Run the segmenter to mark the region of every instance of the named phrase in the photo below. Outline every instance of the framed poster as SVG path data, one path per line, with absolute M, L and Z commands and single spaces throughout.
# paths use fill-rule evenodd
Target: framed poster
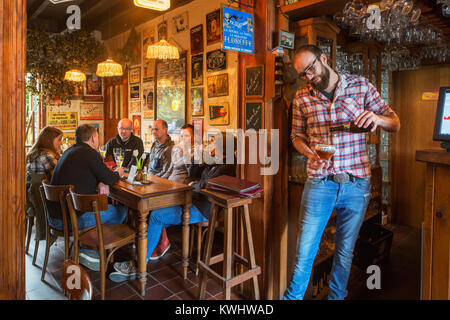
M 252 54 L 254 51 L 253 22 L 253 14 L 246 12 L 230 8 L 224 6 L 222 9 L 222 29 L 223 37 L 222 49 L 230 50 Z
M 133 134 L 137 136 L 140 136 L 141 122 L 141 116 L 139 115 L 133 115 L 132 120 Z
M 85 95 L 87 96 L 91 95 L 92 96 L 99 96 L 103 95 L 102 86 L 102 79 L 95 74 L 88 74 L 86 75 L 85 88 L 86 90 Z
M 245 70 L 244 78 L 245 88 L 245 97 L 258 97 L 262 98 L 264 94 L 264 66 L 262 65 L 251 67 L 247 67 Z
M 139 99 L 140 97 L 140 85 L 134 85 L 130 86 L 130 99 Z
M 77 128 L 78 122 L 77 112 L 48 112 L 48 126 L 52 126 L 57 128 L 61 130 L 73 130 Z
M 208 89 L 208 98 L 223 96 L 227 96 L 228 94 L 228 74 L 226 73 L 222 74 L 208 77 L 207 85 Z
M 103 103 L 81 103 L 80 106 L 80 120 L 103 120 Z
M 203 93 L 203 87 L 198 87 L 200 88 L 191 88 L 190 96 L 191 98 L 191 108 L 192 116 L 203 116 L 204 114 Z
M 75 131 L 64 131 L 63 134 L 63 139 L 67 139 L 67 142 L 71 145 L 75 144 L 76 143 L 75 138 Z
M 222 103 L 220 103 L 212 105 L 209 105 L 209 124 L 212 125 L 229 125 L 229 104 L 226 102 Z
M 220 9 L 218 9 L 212 12 L 211 12 L 206 15 L 206 33 L 207 45 L 208 45 L 221 41 L 221 28 Z
M 158 41 L 162 40 L 163 39 L 167 40 L 167 23 L 168 22 L 164 21 L 159 24 L 158 24 L 157 28 L 158 34 Z
M 279 46 L 284 47 L 290 49 L 294 49 L 295 34 L 287 32 L 283 30 L 280 30 L 279 37 Z
M 153 81 L 152 80 L 154 79 L 155 65 L 155 59 L 147 59 L 146 57 L 148 46 L 156 42 L 155 39 L 155 28 L 151 28 L 144 31 L 143 32 L 143 53 L 142 51 L 143 59 L 142 74 L 143 82 Z
M 186 10 L 185 12 L 177 16 L 173 17 L 173 34 L 175 34 L 188 30 L 189 26 L 188 25 L 188 13 Z
M 139 67 L 134 67 L 136 68 L 131 68 L 129 72 L 129 80 L 130 84 L 136 83 L 140 83 L 141 77 L 141 68 Z
M 190 39 L 191 55 L 195 55 L 203 52 L 203 25 L 201 24 L 191 28 L 190 33 Z
M 156 107 L 155 105 L 156 114 L 155 119 L 162 119 L 166 121 L 168 125 L 168 133 L 174 135 L 178 134 L 181 127 L 186 121 L 186 53 L 180 53 L 180 59 L 174 60 L 157 60 L 156 71 Z
M 206 62 L 207 72 L 214 72 L 224 70 L 227 68 L 226 53 L 225 51 L 218 49 L 220 50 L 216 50 L 212 51 L 206 53 Z
M 143 83 L 142 88 L 142 95 L 143 107 L 142 105 L 143 119 L 141 120 L 145 121 L 154 120 L 154 83 L 152 82 L 146 82 L 148 83 Z
M 203 54 L 200 54 L 195 56 L 191 56 L 191 85 L 194 86 L 198 86 L 203 84 Z
M 203 142 L 203 134 L 204 134 L 203 130 L 204 126 L 203 128 L 204 119 L 202 118 L 193 118 L 192 120 L 192 124 L 194 128 L 194 144 L 201 145 Z
M 246 101 L 245 104 L 245 130 L 253 129 L 257 131 L 258 131 L 263 128 L 264 124 L 264 118 L 263 120 L 264 111 L 263 109 L 264 105 L 263 101 Z
M 141 112 L 141 101 L 139 100 L 135 100 L 133 101 L 129 101 L 129 112 L 130 114 L 139 113 Z

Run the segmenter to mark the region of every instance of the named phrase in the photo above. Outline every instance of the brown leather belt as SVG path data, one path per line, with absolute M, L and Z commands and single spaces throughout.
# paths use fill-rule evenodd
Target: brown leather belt
M 335 182 L 338 183 L 345 183 L 350 181 L 354 182 L 356 179 L 357 178 L 353 176 L 346 173 L 338 173 L 340 174 L 328 175 L 326 178 L 326 180 L 330 180 Z

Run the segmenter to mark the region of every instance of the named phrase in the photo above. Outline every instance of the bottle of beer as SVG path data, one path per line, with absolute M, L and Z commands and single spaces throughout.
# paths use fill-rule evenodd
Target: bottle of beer
M 353 120 L 342 125 L 331 127 L 329 129 L 330 132 L 346 132 L 359 133 L 370 132 L 373 127 L 373 123 L 370 124 L 367 128 L 361 127 L 356 126 Z

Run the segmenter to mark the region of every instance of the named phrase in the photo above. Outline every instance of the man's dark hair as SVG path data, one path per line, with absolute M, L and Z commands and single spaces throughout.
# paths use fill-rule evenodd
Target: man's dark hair
M 191 124 L 185 124 L 180 128 L 183 129 L 191 129 L 192 132 L 194 132 L 194 126 Z
M 303 52 L 310 52 L 316 56 L 317 57 L 318 57 L 322 54 L 323 54 L 322 50 L 318 47 L 314 45 L 302 45 L 295 50 L 294 57 L 299 54 Z
M 88 141 L 97 131 L 97 128 L 89 124 L 82 124 L 76 128 L 75 135 L 75 139 L 77 143 Z

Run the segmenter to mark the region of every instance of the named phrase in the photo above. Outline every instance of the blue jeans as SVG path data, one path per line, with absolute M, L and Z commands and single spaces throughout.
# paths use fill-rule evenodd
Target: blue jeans
M 299 227 L 297 243 L 297 259 L 291 282 L 284 295 L 284 300 L 299 300 L 303 298 L 308 285 L 314 260 L 317 254 L 322 235 L 334 208 L 336 208 L 337 218 L 335 241 L 335 251 L 329 284 L 330 291 L 328 296 L 328 300 L 343 300 L 347 295 L 346 289 L 353 257 L 353 252 L 356 240 L 365 215 L 366 210 L 370 197 L 370 180 L 358 178 L 346 183 L 336 183 L 330 180 L 319 178 L 308 178 L 305 184 L 303 193 L 299 219 Z
M 126 207 L 119 205 L 116 206 L 109 204 L 107 210 L 100 212 L 101 223 L 109 222 L 114 223 L 123 223 L 126 217 L 127 213 Z M 77 218 L 79 231 L 80 230 L 91 227 L 96 225 L 95 216 L 95 212 L 86 212 Z M 59 230 L 63 231 L 63 221 L 59 219 L 54 219 L 49 216 L 49 222 L 50 226 Z M 70 226 L 70 232 L 72 231 L 71 224 Z
M 182 206 L 175 206 L 171 207 L 159 209 L 152 211 L 149 220 L 147 232 L 147 263 L 159 241 L 161 235 L 162 229 L 171 226 L 176 225 L 180 225 L 182 222 Z M 192 224 L 208 221 L 208 219 L 192 204 L 189 211 L 189 223 Z

